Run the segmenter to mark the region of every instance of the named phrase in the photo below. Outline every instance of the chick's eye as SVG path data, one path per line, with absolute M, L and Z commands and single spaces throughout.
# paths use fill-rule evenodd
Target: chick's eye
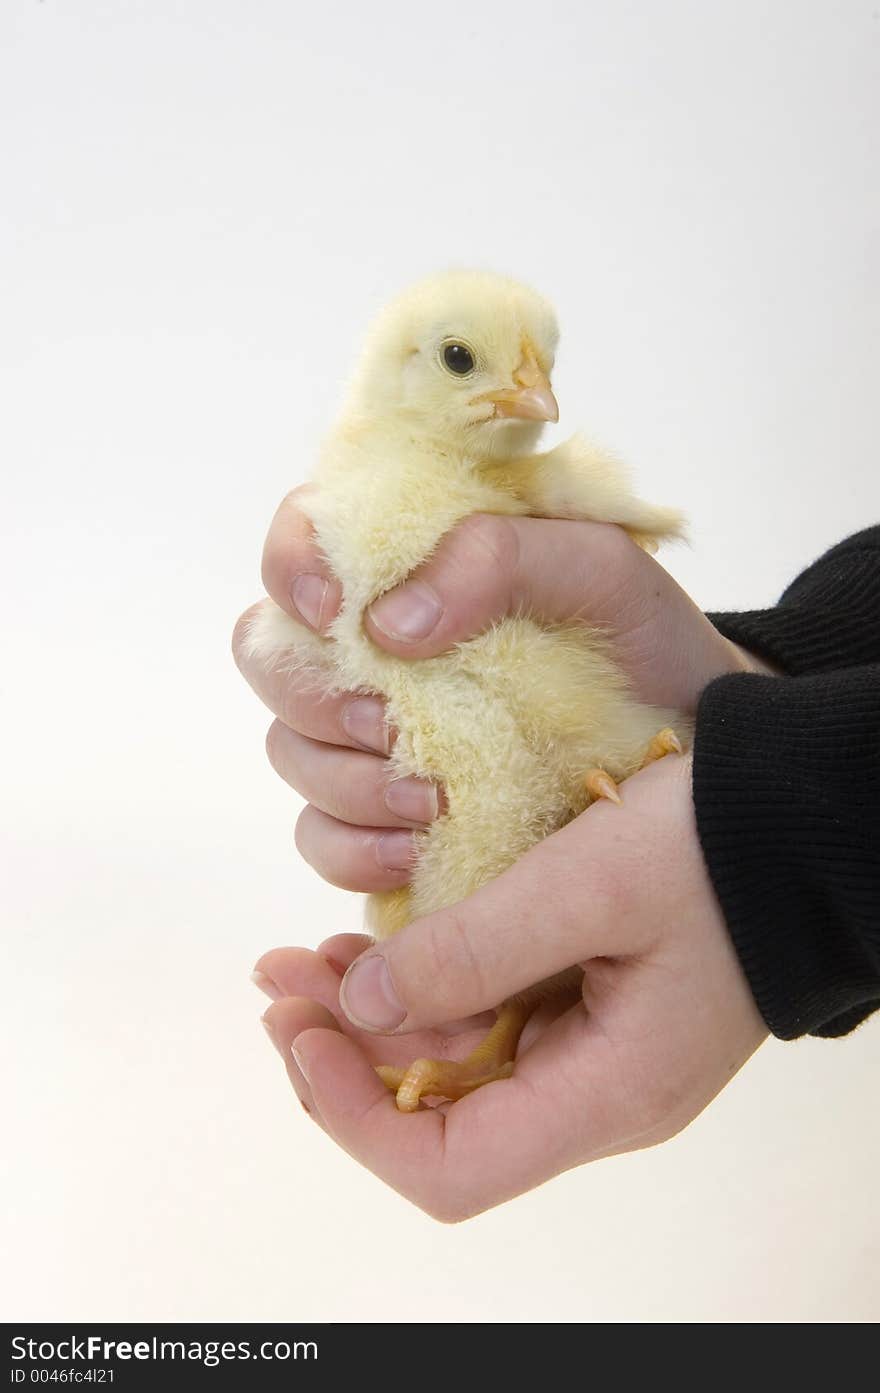
M 465 345 L 458 343 L 447 343 L 443 349 L 443 361 L 447 368 L 454 374 L 463 376 L 473 371 L 475 365 L 473 354 Z

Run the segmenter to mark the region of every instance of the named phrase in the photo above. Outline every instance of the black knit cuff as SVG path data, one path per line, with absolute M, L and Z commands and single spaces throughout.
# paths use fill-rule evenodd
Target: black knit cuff
M 699 836 L 710 875 L 756 1003 L 772 1033 L 787 1040 L 805 1034 L 842 1035 L 880 1005 L 880 798 L 880 666 L 811 677 L 783 679 L 740 674 L 719 678 L 705 689 L 698 709 L 694 758 L 694 795 Z
M 836 546 L 801 575 L 785 592 L 776 608 L 738 613 L 710 613 L 708 617 L 724 636 L 777 665 L 785 673 L 795 675 L 831 671 L 880 661 L 880 527 L 873 527 Z

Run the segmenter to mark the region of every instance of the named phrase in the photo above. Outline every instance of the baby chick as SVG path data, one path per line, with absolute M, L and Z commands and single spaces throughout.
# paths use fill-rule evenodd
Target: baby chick
M 320 546 L 343 587 L 344 603 L 326 638 L 314 634 L 267 600 L 249 627 L 250 653 L 281 669 L 308 668 L 328 688 L 382 694 L 397 737 L 391 760 L 394 776 L 416 775 L 443 785 L 446 810 L 419 838 L 410 886 L 368 898 L 367 923 L 376 938 L 388 937 L 416 918 L 463 899 L 601 796 L 619 801 L 616 784 L 651 760 L 680 747 L 689 725 L 679 714 L 638 703 L 599 633 L 581 623 L 547 626 L 525 615 L 507 619 L 441 657 L 408 663 L 377 648 L 362 627 L 363 609 L 429 557 L 446 531 L 473 512 L 616 522 L 647 548 L 683 533 L 680 514 L 639 500 L 620 464 L 576 437 L 544 453 L 533 452 L 545 422 L 559 419 L 550 379 L 558 337 L 554 311 L 537 293 L 497 274 L 450 271 L 427 280 L 405 293 L 382 313 L 368 338 L 343 416 L 324 446 L 306 505 Z M 415 1110 L 422 1095 L 457 1099 L 478 1086 L 509 1075 L 520 1032 L 546 985 L 500 1006 L 496 1023 L 478 1050 L 461 1063 L 418 1060 L 407 1070 L 379 1069 L 403 1111 Z

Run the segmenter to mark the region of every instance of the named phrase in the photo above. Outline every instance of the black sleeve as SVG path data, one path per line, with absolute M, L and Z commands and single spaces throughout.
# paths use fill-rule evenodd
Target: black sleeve
M 783 672 L 794 675 L 840 670 L 840 668 L 880 662 L 880 526 L 875 526 L 840 543 L 815 562 L 787 588 L 775 608 L 739 613 L 710 613 L 708 617 L 724 636 L 777 665 Z
M 776 678 L 741 673 L 717 679 L 705 689 L 698 709 L 694 757 L 694 794 L 699 834 L 708 869 L 755 999 L 771 1031 L 779 1037 L 845 1034 L 880 1006 L 880 527 L 842 542 L 807 570 L 786 591 L 775 610 L 709 617 L 726 636 L 772 661 L 788 676 Z

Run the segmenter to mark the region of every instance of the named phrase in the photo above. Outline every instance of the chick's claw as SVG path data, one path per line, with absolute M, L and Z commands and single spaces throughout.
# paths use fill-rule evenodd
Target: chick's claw
M 683 750 L 682 743 L 672 727 L 664 727 L 649 742 L 638 769 L 642 769 L 671 753 L 681 754 Z M 585 787 L 592 800 L 606 799 L 620 805 L 622 800 L 618 784 L 606 770 L 596 767 L 588 772 L 585 778 Z
M 534 1003 L 510 1001 L 500 1008 L 496 1022 L 478 1047 L 462 1062 L 419 1058 L 406 1069 L 389 1066 L 377 1066 L 376 1072 L 389 1089 L 395 1092 L 398 1109 L 403 1112 L 416 1112 L 423 1097 L 438 1097 L 455 1102 L 486 1084 L 508 1078 L 512 1075 L 516 1050 L 522 1030 L 531 1013 Z
M 620 805 L 622 801 L 616 781 L 605 771 L 599 767 L 588 772 L 585 778 L 585 784 L 587 791 L 593 800 L 606 799 Z
M 642 768 L 671 753 L 682 754 L 682 745 L 674 730 L 670 727 L 665 727 L 654 736 L 649 744 L 642 763 Z

